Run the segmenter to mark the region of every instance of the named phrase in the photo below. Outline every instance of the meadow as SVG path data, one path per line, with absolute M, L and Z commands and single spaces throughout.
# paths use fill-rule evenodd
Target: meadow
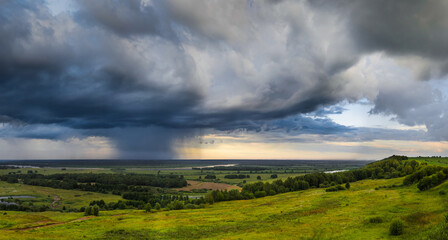
M 139 210 L 104 211 L 97 217 L 76 221 L 83 218 L 83 214 L 53 212 L 35 213 L 9 212 L 1 217 L 0 239 L 167 239 L 329 239 L 379 239 L 390 238 L 388 230 L 392 219 L 402 219 L 405 223 L 404 234 L 393 239 L 423 239 L 426 231 L 441 221 L 447 211 L 447 197 L 439 194 L 439 190 L 448 190 L 448 184 L 445 183 L 429 191 L 421 192 L 414 186 L 390 188 L 375 190 L 378 186 L 401 184 L 402 178 L 386 180 L 365 180 L 353 183 L 350 190 L 330 193 L 322 189 L 313 189 L 276 195 L 257 199 L 216 203 L 203 209 L 168 211 L 153 211 L 149 213 Z M 380 218 L 382 223 L 370 223 L 371 218 Z M 55 223 L 61 224 L 38 228 L 31 228 Z
M 0 196 L 18 196 L 23 195 L 36 197 L 32 199 L 22 199 L 22 201 L 27 203 L 31 203 L 35 205 L 48 205 L 55 202 L 55 196 L 58 199 L 54 205 L 54 209 L 61 210 L 64 206 L 69 209 L 70 208 L 79 208 L 87 206 L 93 199 L 97 200 L 102 199 L 107 202 L 116 201 L 123 199 L 119 196 L 110 194 L 103 194 L 99 193 L 82 191 L 58 189 L 48 187 L 32 186 L 18 183 L 12 184 L 0 181 Z
M 79 212 L 67 212 L 60 209 L 42 212 L 0 211 L 0 239 L 434 239 L 432 234 L 440 228 L 448 211 L 448 182 L 443 183 L 426 191 L 419 191 L 417 184 L 402 185 L 404 177 L 387 179 L 369 179 L 353 182 L 348 190 L 328 192 L 323 188 L 313 188 L 306 190 L 285 193 L 247 200 L 216 202 L 199 209 L 171 210 L 165 209 L 148 211 L 132 209 L 101 211 L 99 216 L 87 216 Z M 90 200 L 103 199 L 107 202 L 121 200 L 120 196 L 105 194 L 31 186 L 16 183 L 12 184 L 0 181 L 0 194 L 29 195 L 38 197 L 34 201 L 50 201 L 52 195 L 62 196 L 61 206 L 86 206 Z M 398 219 L 404 223 L 403 235 L 391 237 L 389 229 L 391 222 Z M 448 159 L 436 160 L 432 159 L 410 158 L 431 165 L 428 160 L 442 164 Z

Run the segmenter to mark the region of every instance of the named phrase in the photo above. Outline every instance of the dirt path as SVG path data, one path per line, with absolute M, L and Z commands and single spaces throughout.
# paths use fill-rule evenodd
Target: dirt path
M 232 185 L 223 183 L 203 182 L 197 181 L 187 180 L 188 186 L 182 188 L 178 188 L 174 190 L 183 191 L 190 191 L 194 189 L 203 189 L 222 190 L 229 190 L 236 189 L 241 190 L 241 188 L 237 186 Z
M 59 203 L 59 202 L 61 199 L 56 195 L 55 194 L 53 198 L 54 200 L 50 205 L 51 208 L 53 209 L 57 207 L 58 207 Z
M 23 228 L 11 229 L 12 230 L 18 230 L 22 231 L 36 229 L 47 227 L 56 226 L 70 223 L 84 221 L 92 218 L 95 216 L 87 216 L 85 217 L 84 217 L 73 220 L 66 222 L 48 223 L 50 224 L 36 226 Z M 46 223 L 44 222 L 39 222 L 42 223 Z
M 50 208 L 54 209 L 54 208 L 58 207 L 59 203 L 59 201 L 63 200 L 60 198 L 58 197 L 60 196 L 54 195 L 51 193 L 47 191 L 42 190 L 42 192 L 49 196 L 52 195 L 53 195 L 53 201 L 50 205 Z
M 21 231 L 37 229 L 46 227 L 50 227 L 55 226 L 67 224 L 69 223 L 80 222 L 97 217 L 95 216 L 86 216 L 84 217 L 72 220 L 67 222 L 63 222 L 51 223 L 50 221 L 44 222 L 35 222 L 38 223 L 48 223 L 48 224 L 36 226 L 23 228 L 9 229 L 10 230 L 17 230 Z M 125 215 L 127 214 L 118 214 L 116 215 L 112 215 L 108 217 L 112 217 Z

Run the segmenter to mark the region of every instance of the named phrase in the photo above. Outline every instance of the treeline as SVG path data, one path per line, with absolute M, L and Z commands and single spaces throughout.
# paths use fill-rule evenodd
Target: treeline
M 2 170 L 9 169 L 19 169 L 19 167 L 13 166 L 0 165 L 0 169 Z
M 208 170 L 225 171 L 260 171 L 267 170 L 269 169 L 265 167 L 249 166 L 218 166 L 214 167 L 201 168 L 197 167 L 192 169 L 195 170 Z
M 232 174 L 228 175 L 225 175 L 224 178 L 231 179 L 241 179 L 250 178 L 250 175 L 240 174 Z
M 276 180 L 271 183 L 267 182 L 258 182 L 245 185 L 241 192 L 235 191 L 222 191 L 216 190 L 206 195 L 206 201 L 211 202 L 215 202 L 231 200 L 250 199 L 294 191 L 305 190 L 311 188 L 326 188 L 332 186 L 337 186 L 346 183 L 353 182 L 365 179 L 372 179 L 393 178 L 405 176 L 413 173 L 419 170 L 420 163 L 414 160 L 408 162 L 406 156 L 392 156 L 383 160 L 371 163 L 362 168 L 343 172 L 329 173 L 318 172 L 295 177 L 290 177 L 285 180 Z M 337 190 L 342 190 L 342 186 L 337 188 Z
M 78 190 L 105 193 L 111 192 L 118 195 L 122 192 L 135 191 L 148 191 L 148 187 L 160 187 L 164 188 L 183 187 L 187 185 L 187 183 L 183 176 L 173 175 L 159 175 L 137 174 L 97 174 L 91 173 L 69 174 L 59 174 L 45 175 L 32 173 L 30 174 L 24 174 L 4 175 L 0 176 L 0 180 L 9 182 L 10 183 L 17 183 L 19 180 L 28 185 L 41 186 L 64 189 L 74 189 Z
M 20 200 L 14 199 L 14 201 L 10 201 L 0 202 L 0 210 L 7 211 L 18 211 L 37 212 L 43 212 L 49 209 L 49 206 L 44 205 L 40 205 L 36 206 L 31 203 L 30 203 L 26 205 L 21 204 Z
M 159 194 L 154 194 L 146 192 L 127 192 L 122 195 L 123 199 L 129 200 L 140 201 L 144 203 L 149 203 L 154 206 L 157 203 L 161 204 L 161 206 L 165 206 L 171 202 L 177 200 L 186 202 L 190 202 L 190 199 L 186 196 L 181 195 Z M 191 201 L 195 203 L 198 202 L 195 200 L 201 201 L 200 199 L 191 199 Z M 197 203 L 200 204 L 201 202 Z
M 186 208 L 192 209 L 195 208 L 203 208 L 206 201 L 203 197 L 196 199 L 190 199 L 186 196 L 178 195 L 156 195 L 152 196 L 148 195 L 133 194 L 131 195 L 126 195 L 126 200 L 120 200 L 117 202 L 112 202 L 106 203 L 102 200 L 96 201 L 92 201 L 89 206 L 99 206 L 100 210 L 132 209 L 143 209 L 149 205 L 154 207 L 158 210 L 164 208 L 172 210 L 176 210 Z M 82 208 L 81 207 L 80 211 L 82 212 L 86 209 Z

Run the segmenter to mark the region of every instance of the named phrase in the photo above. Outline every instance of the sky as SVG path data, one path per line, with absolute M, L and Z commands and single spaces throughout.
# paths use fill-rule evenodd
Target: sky
M 448 155 L 448 16 L 448 1 L 370 0 L 264 0 L 126 0 L 0 0 L 0 159 L 345 159 L 376 160 L 395 154 L 414 156 L 444 156 Z

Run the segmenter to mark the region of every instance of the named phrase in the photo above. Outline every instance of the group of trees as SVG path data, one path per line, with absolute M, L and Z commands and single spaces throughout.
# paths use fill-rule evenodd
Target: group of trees
M 25 205 L 13 203 L 0 203 L 0 210 L 7 211 L 18 211 L 37 212 L 43 212 L 49 209 L 49 206 L 45 205 L 43 205 L 35 206 L 31 204 L 29 205 Z
M 84 209 L 84 215 L 87 216 L 93 215 L 94 216 L 98 216 L 99 214 L 99 206 L 97 205 L 93 205 L 95 206 L 89 206 Z
M 95 207 L 98 207 L 98 210 L 105 210 L 128 209 L 141 209 L 149 212 L 153 209 L 158 210 L 164 209 L 173 210 L 177 210 L 186 208 L 190 209 L 199 208 L 203 208 L 206 202 L 204 198 L 194 199 L 182 198 L 178 198 L 174 197 L 170 199 L 165 199 L 162 201 L 154 201 L 154 199 L 149 201 L 135 200 L 120 200 L 117 202 L 112 202 L 106 203 L 102 200 L 90 202 L 89 207 L 84 207 L 79 210 L 80 212 L 91 213 Z M 87 215 L 95 215 L 93 211 L 93 213 Z
M 72 189 L 104 193 L 111 192 L 115 194 L 121 194 L 121 192 L 130 192 L 135 191 L 139 192 L 152 190 L 148 187 L 159 187 L 163 188 L 182 187 L 186 186 L 187 183 L 183 176 L 173 175 L 160 175 L 138 174 L 102 174 L 88 173 L 72 174 L 74 173 L 45 175 L 32 173 L 33 174 L 24 174 L 4 175 L 0 176 L 0 180 L 6 181 L 12 183 L 17 183 L 20 179 L 24 184 L 36 186 L 41 186 L 64 189 Z
M 250 178 L 250 175 L 240 174 L 232 174 L 228 175 L 225 175 L 224 178 L 231 179 L 239 179 Z
M 261 171 L 269 169 L 265 167 L 251 166 L 214 166 L 216 167 L 198 168 L 193 168 L 193 170 L 206 170 L 223 171 Z
M 107 204 L 103 201 L 97 201 L 89 207 L 79 210 L 89 215 L 95 215 L 94 206 L 98 206 L 99 209 L 107 210 L 131 208 L 142 209 L 147 202 L 153 206 L 159 205 L 166 208 L 171 202 L 180 201 L 186 204 L 191 204 L 198 205 L 205 202 L 203 198 L 190 200 L 187 196 L 180 195 L 168 194 L 169 190 L 163 189 L 169 187 L 182 187 L 188 185 L 183 176 L 173 175 L 158 175 L 136 174 L 96 174 L 92 173 L 70 174 L 60 174 L 46 175 L 31 173 L 29 174 L 24 174 L 4 175 L 0 176 L 0 180 L 11 182 L 21 182 L 28 185 L 67 189 L 72 189 L 95 192 L 119 194 L 128 201 L 121 201 Z M 31 209 L 14 204 L 9 205 L 5 204 L 0 204 L 0 209 L 7 210 L 29 211 Z M 179 208 L 177 204 L 174 208 Z
M 189 199 L 188 196 L 179 195 L 159 194 L 155 194 L 143 192 L 127 192 L 129 193 L 124 193 L 122 196 L 124 199 L 129 200 L 139 201 L 143 203 L 149 203 L 153 206 L 158 203 L 163 207 L 167 206 L 170 203 L 176 201 L 181 201 L 186 203 L 190 203 L 198 205 L 204 203 L 205 203 L 204 198 L 193 199 Z
M 5 169 L 19 169 L 19 167 L 15 166 L 1 165 L 0 164 L 0 169 L 4 170 Z
M 403 184 L 406 185 L 410 185 L 416 183 L 417 183 L 417 187 L 422 191 L 429 189 L 440 184 L 445 181 L 448 177 L 448 168 L 439 166 L 425 166 L 419 170 L 409 175 L 404 179 Z
M 340 185 L 337 185 L 330 187 L 326 189 L 326 192 L 332 192 L 337 191 L 346 190 L 346 188 L 344 186 Z

